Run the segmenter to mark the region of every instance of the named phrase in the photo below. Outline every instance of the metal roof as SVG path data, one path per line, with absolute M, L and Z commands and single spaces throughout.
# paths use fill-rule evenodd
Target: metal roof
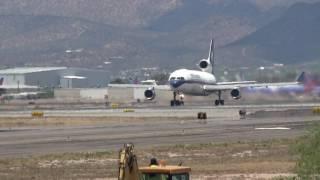
M 64 76 L 65 79 L 87 79 L 87 77 L 79 76 L 75 76 L 69 75 L 71 76 Z
M 49 71 L 60 70 L 67 69 L 67 67 L 19 67 L 15 68 L 7 69 L 0 70 L 0 74 L 23 74 L 39 72 Z

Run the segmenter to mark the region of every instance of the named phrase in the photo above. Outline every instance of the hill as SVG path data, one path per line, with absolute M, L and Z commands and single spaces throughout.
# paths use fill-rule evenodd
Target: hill
M 272 25 L 273 21 L 278 18 L 295 2 L 311 2 L 320 0 L 266 0 L 164 0 L 160 1 L 152 0 L 123 0 L 119 1 L 107 0 L 74 1 L 68 0 L 2 0 L 0 4 L 0 51 L 1 65 L 14 66 L 33 65 L 74 66 L 96 68 L 107 68 L 116 72 L 122 69 L 158 66 L 171 70 L 178 67 L 194 68 L 197 61 L 207 55 L 209 39 L 213 36 L 217 39 L 218 50 L 217 55 L 220 63 L 235 66 L 254 63 L 259 64 L 264 61 L 273 60 L 272 57 L 264 57 L 271 51 L 263 51 L 268 47 L 252 49 L 253 53 L 248 60 L 246 55 L 241 59 L 238 52 L 242 53 L 243 47 L 252 46 L 252 43 L 259 43 L 260 32 L 267 31 L 262 29 Z M 113 61 L 112 65 L 105 66 L 104 61 Z
M 296 63 L 301 63 L 313 61 L 320 59 L 320 53 L 319 49 L 320 43 L 320 38 L 319 34 L 320 30 L 320 3 L 307 4 L 305 3 L 299 3 L 294 5 L 289 9 L 278 19 L 259 29 L 250 35 L 242 39 L 237 41 L 226 47 L 227 48 L 237 51 L 242 59 L 247 58 L 251 59 L 260 58 L 266 61 L 289 64 Z

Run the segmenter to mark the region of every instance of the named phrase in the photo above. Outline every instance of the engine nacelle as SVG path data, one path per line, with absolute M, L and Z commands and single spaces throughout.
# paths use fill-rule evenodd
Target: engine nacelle
M 149 89 L 145 90 L 144 95 L 147 100 L 153 100 L 156 96 L 154 88 L 153 87 L 151 88 L 147 88 Z
M 241 94 L 239 89 L 233 89 L 230 94 L 231 94 L 232 98 L 237 100 L 241 98 Z
M 201 59 L 203 60 L 200 60 L 199 66 L 201 69 L 205 69 L 208 68 L 209 64 L 209 62 L 205 59 Z
M 212 66 L 210 60 L 206 59 L 201 59 L 203 60 L 200 60 L 199 64 L 199 68 L 204 72 L 208 72 L 211 73 L 212 71 Z

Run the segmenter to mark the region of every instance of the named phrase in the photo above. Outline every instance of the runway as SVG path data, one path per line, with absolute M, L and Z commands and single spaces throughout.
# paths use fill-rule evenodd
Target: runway
M 52 109 L 26 110 L 0 111 L 0 117 L 30 117 L 30 114 L 34 111 L 39 111 L 44 112 L 46 117 L 79 117 L 83 116 L 90 117 L 124 117 L 128 116 L 143 117 L 163 117 L 178 116 L 180 117 L 193 115 L 198 112 L 214 113 L 214 114 L 222 112 L 223 116 L 228 116 L 229 112 L 234 112 L 240 109 L 257 110 L 274 110 L 297 109 L 309 109 L 313 107 L 320 107 L 320 103 L 292 103 L 290 104 L 278 104 L 256 105 L 233 105 L 214 107 L 216 106 L 193 106 L 169 107 L 168 106 L 162 107 L 146 107 L 134 108 L 133 107 L 134 113 L 123 113 L 123 109 L 132 109 L 132 108 L 112 109 L 109 108 L 105 109 L 98 108 L 98 109 L 60 109 L 61 110 Z
M 303 105 L 256 106 L 227 106 L 218 108 L 206 107 L 160 108 L 146 108 L 134 109 L 135 112 L 124 113 L 122 109 L 68 111 L 68 110 L 53 111 L 45 110 L 45 116 L 74 117 L 92 116 L 97 117 L 105 117 L 106 119 L 102 124 L 81 126 L 55 126 L 45 127 L 37 126 L 33 127 L 5 128 L 0 128 L 0 157 L 16 157 L 32 155 L 69 152 L 96 151 L 116 150 L 120 148 L 123 143 L 133 142 L 137 147 L 152 147 L 162 145 L 212 143 L 241 141 L 257 141 L 269 139 L 286 138 L 292 138 L 304 134 L 309 126 L 320 120 L 320 117 L 309 112 L 310 108 L 318 104 L 308 104 L 303 106 Z M 246 109 L 249 113 L 261 110 L 270 111 L 270 116 L 265 112 L 263 117 L 253 116 L 246 119 L 240 119 L 238 113 L 239 109 Z M 0 117 L 16 117 L 21 118 L 30 116 L 31 111 L 3 112 Z M 309 113 L 303 113 L 297 111 L 297 114 L 283 115 L 282 114 L 274 115 L 273 111 L 285 111 L 288 109 L 293 109 L 302 110 Z M 196 112 L 206 112 L 209 117 L 206 121 L 197 119 Z M 115 121 L 107 121 L 111 117 L 118 117 L 119 119 Z M 122 117 L 132 118 L 132 120 L 121 121 Z

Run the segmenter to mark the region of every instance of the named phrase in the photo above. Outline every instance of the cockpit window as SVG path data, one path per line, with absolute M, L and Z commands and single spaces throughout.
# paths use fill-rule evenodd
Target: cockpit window
M 185 80 L 185 78 L 183 77 L 171 77 L 170 80 Z

